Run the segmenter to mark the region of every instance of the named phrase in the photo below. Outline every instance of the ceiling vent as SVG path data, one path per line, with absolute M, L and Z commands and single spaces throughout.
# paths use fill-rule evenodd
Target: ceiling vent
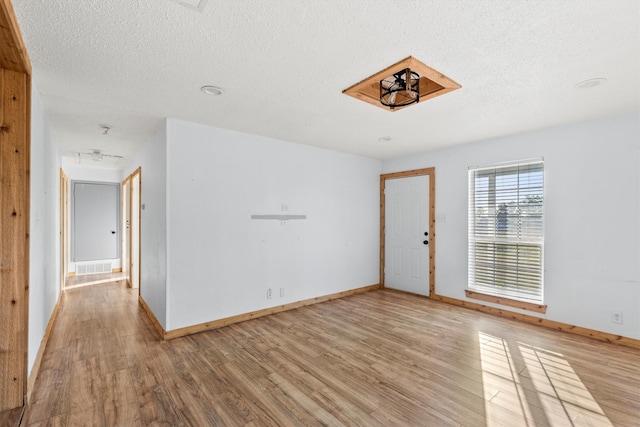
M 460 88 L 459 84 L 432 68 L 410 56 L 354 85 L 344 90 L 343 93 L 386 110 L 395 111 L 444 94 Z

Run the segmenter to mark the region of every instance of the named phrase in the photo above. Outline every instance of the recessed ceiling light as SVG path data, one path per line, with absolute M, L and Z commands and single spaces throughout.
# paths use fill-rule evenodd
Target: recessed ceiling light
M 206 94 L 212 96 L 217 96 L 221 95 L 225 92 L 222 88 L 214 86 L 207 85 L 201 87 L 201 91 Z
M 576 85 L 577 88 L 584 89 L 592 88 L 600 85 L 606 82 L 608 80 L 605 78 L 592 78 L 594 79 L 589 79 L 581 82 L 577 84 Z
M 389 136 L 385 136 L 378 138 L 378 141 L 383 142 L 388 142 L 392 140 L 393 139 Z

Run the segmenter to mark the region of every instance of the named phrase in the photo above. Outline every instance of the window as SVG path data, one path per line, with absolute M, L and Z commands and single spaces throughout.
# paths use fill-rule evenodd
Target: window
M 483 168 L 470 168 L 469 173 L 469 273 L 468 293 L 475 293 L 537 304 L 543 304 L 543 212 L 544 196 L 543 191 L 544 175 L 543 162 L 538 160 L 527 162 Z M 493 302 L 502 302 L 499 298 Z

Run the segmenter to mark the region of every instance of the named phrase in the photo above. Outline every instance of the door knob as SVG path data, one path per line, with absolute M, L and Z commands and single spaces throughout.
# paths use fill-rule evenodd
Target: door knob
M 428 245 L 429 243 L 429 241 L 428 240 L 424 240 L 423 243 L 424 245 Z
M 430 234 L 427 232 L 425 232 L 424 235 L 427 236 Z

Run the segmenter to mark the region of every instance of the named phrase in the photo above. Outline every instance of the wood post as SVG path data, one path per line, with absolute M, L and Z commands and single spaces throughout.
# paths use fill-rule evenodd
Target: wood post
M 0 0 L 0 411 L 24 406 L 27 391 L 29 274 L 30 168 L 30 122 L 31 90 L 31 66 L 15 15 L 11 0 Z
M 29 260 L 29 209 L 30 181 L 29 176 L 30 154 L 29 132 L 30 78 L 27 74 L 2 69 L 0 73 L 0 269 L 0 410 L 12 409 L 23 405 L 26 392 L 27 376 L 28 298 Z

